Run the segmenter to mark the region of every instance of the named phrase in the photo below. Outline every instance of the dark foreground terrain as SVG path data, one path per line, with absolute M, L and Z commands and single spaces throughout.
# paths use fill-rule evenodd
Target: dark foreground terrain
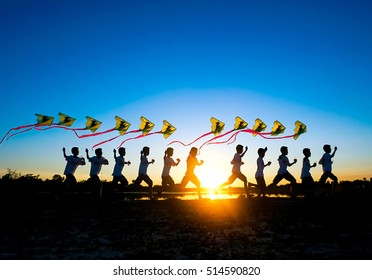
M 89 196 L 68 195 L 62 199 L 57 200 L 48 194 L 35 194 L 18 198 L 1 196 L 0 259 L 7 259 L 372 259 L 372 204 L 370 195 L 360 195 L 356 196 L 336 195 L 311 199 L 265 198 L 214 200 L 186 200 L 172 199 L 152 201 L 115 199 L 110 201 L 106 200 L 99 200 Z

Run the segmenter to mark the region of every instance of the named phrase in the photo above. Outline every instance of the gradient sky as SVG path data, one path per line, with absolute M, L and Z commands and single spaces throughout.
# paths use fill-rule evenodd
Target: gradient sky
M 312 152 L 311 162 L 318 161 L 323 153 L 322 146 L 327 143 L 338 148 L 334 161 L 334 173 L 342 180 L 372 177 L 372 118 L 371 114 L 372 70 L 372 4 L 368 1 L 237 1 L 231 0 L 143 1 L 139 0 L 71 1 L 12 0 L 2 2 L 0 12 L 0 87 L 2 102 L 0 132 L 3 136 L 9 128 L 36 123 L 35 112 L 57 117 L 59 111 L 78 119 L 73 127 L 82 127 L 85 123 L 85 116 L 89 115 L 103 122 L 99 132 L 115 126 L 114 116 L 118 115 L 131 123 L 130 129 L 137 129 L 142 115 L 156 124 L 154 131 L 160 130 L 164 118 L 177 127 L 177 131 L 165 141 L 159 134 L 127 143 L 127 158 L 133 164 L 123 170 L 129 181 L 137 177 L 140 149 L 147 144 L 151 149 L 150 159 L 154 158 L 157 162 L 149 168 L 149 174 L 156 184 L 160 182 L 163 152 L 171 140 L 190 141 L 210 130 L 209 118 L 213 116 L 225 122 L 225 132 L 233 127 L 235 117 L 240 116 L 252 127 L 256 118 L 262 119 L 270 129 L 275 119 L 287 126 L 286 135 L 293 133 L 294 121 L 299 120 L 306 124 L 308 132 L 297 139 L 267 140 L 247 134 L 240 134 L 234 145 L 215 145 L 206 147 L 198 157 L 206 162 L 195 170 L 204 185 L 208 184 L 207 174 L 217 174 L 223 180 L 229 176 L 236 143 L 249 146 L 242 172 L 253 182 L 258 148 L 268 146 L 265 161 L 272 161 L 273 165 L 265 169 L 266 177 L 269 182 L 276 173 L 280 145 L 289 146 L 289 158 L 300 161 L 288 170 L 299 180 L 303 147 L 309 147 Z M 7 168 L 48 178 L 63 173 L 65 163 L 62 153 L 62 146 L 69 150 L 76 145 L 85 157 L 84 149 L 117 134 L 84 139 L 77 139 L 72 132 L 55 129 L 43 132 L 33 131 L 19 135 L 0 145 L 0 175 L 5 175 Z M 185 171 L 189 147 L 174 145 L 174 158 L 181 158 L 181 165 L 172 169 L 171 174 L 176 182 L 180 181 Z M 114 162 L 112 151 L 125 137 L 102 146 L 105 157 L 111 162 L 102 169 L 102 179 L 110 180 Z M 89 165 L 77 169 L 76 176 L 80 179 L 88 179 Z M 319 166 L 311 170 L 316 181 L 323 172 Z

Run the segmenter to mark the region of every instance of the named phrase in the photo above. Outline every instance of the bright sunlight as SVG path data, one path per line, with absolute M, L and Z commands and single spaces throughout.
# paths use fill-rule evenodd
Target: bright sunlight
M 199 169 L 201 170 L 198 170 L 198 175 L 199 179 L 201 182 L 201 186 L 204 188 L 208 188 L 211 190 L 213 190 L 217 188 L 224 182 L 225 182 L 227 178 L 224 171 L 219 168 L 210 166 L 212 167 L 202 166 L 204 167 Z

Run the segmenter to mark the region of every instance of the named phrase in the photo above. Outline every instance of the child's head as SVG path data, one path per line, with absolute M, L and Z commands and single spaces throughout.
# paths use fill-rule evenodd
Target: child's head
M 280 150 L 282 154 L 283 155 L 287 155 L 288 153 L 288 147 L 284 146 L 283 145 L 280 149 Z
M 120 156 L 125 156 L 126 152 L 125 148 L 124 147 L 120 147 L 118 150 Z
M 267 150 L 267 148 L 260 148 L 259 147 L 258 152 L 259 157 L 263 157 L 262 158 L 264 157 Z
M 236 146 L 236 152 L 240 154 L 243 152 L 243 146 L 239 144 Z
M 142 152 L 145 156 L 149 155 L 150 151 L 150 148 L 146 146 L 144 148 L 143 146 Z
M 311 156 L 311 152 L 309 148 L 304 148 L 303 151 L 304 156 L 306 157 L 310 157 Z
M 331 152 L 331 146 L 329 144 L 325 144 L 323 147 L 324 152 L 329 153 Z
M 101 148 L 97 148 L 95 151 L 95 153 L 97 157 L 101 157 L 103 153 Z
M 173 156 L 173 152 L 174 152 L 173 148 L 169 147 L 168 147 L 165 152 L 166 155 L 170 157 Z
M 190 153 L 189 154 L 193 156 L 196 156 L 198 151 L 199 150 L 195 147 L 193 147 L 190 149 Z
M 79 154 L 79 150 L 78 147 L 74 147 L 71 149 L 71 153 L 75 156 L 77 156 Z

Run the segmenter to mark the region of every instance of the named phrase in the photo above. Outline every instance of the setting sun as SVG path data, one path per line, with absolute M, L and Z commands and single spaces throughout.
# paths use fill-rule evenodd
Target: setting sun
M 227 178 L 225 178 L 224 170 L 220 170 L 220 168 L 203 166 L 204 167 L 199 170 L 199 178 L 201 182 L 202 187 L 204 188 L 208 188 L 212 190 L 216 189 L 219 186 L 224 182 L 225 182 Z

